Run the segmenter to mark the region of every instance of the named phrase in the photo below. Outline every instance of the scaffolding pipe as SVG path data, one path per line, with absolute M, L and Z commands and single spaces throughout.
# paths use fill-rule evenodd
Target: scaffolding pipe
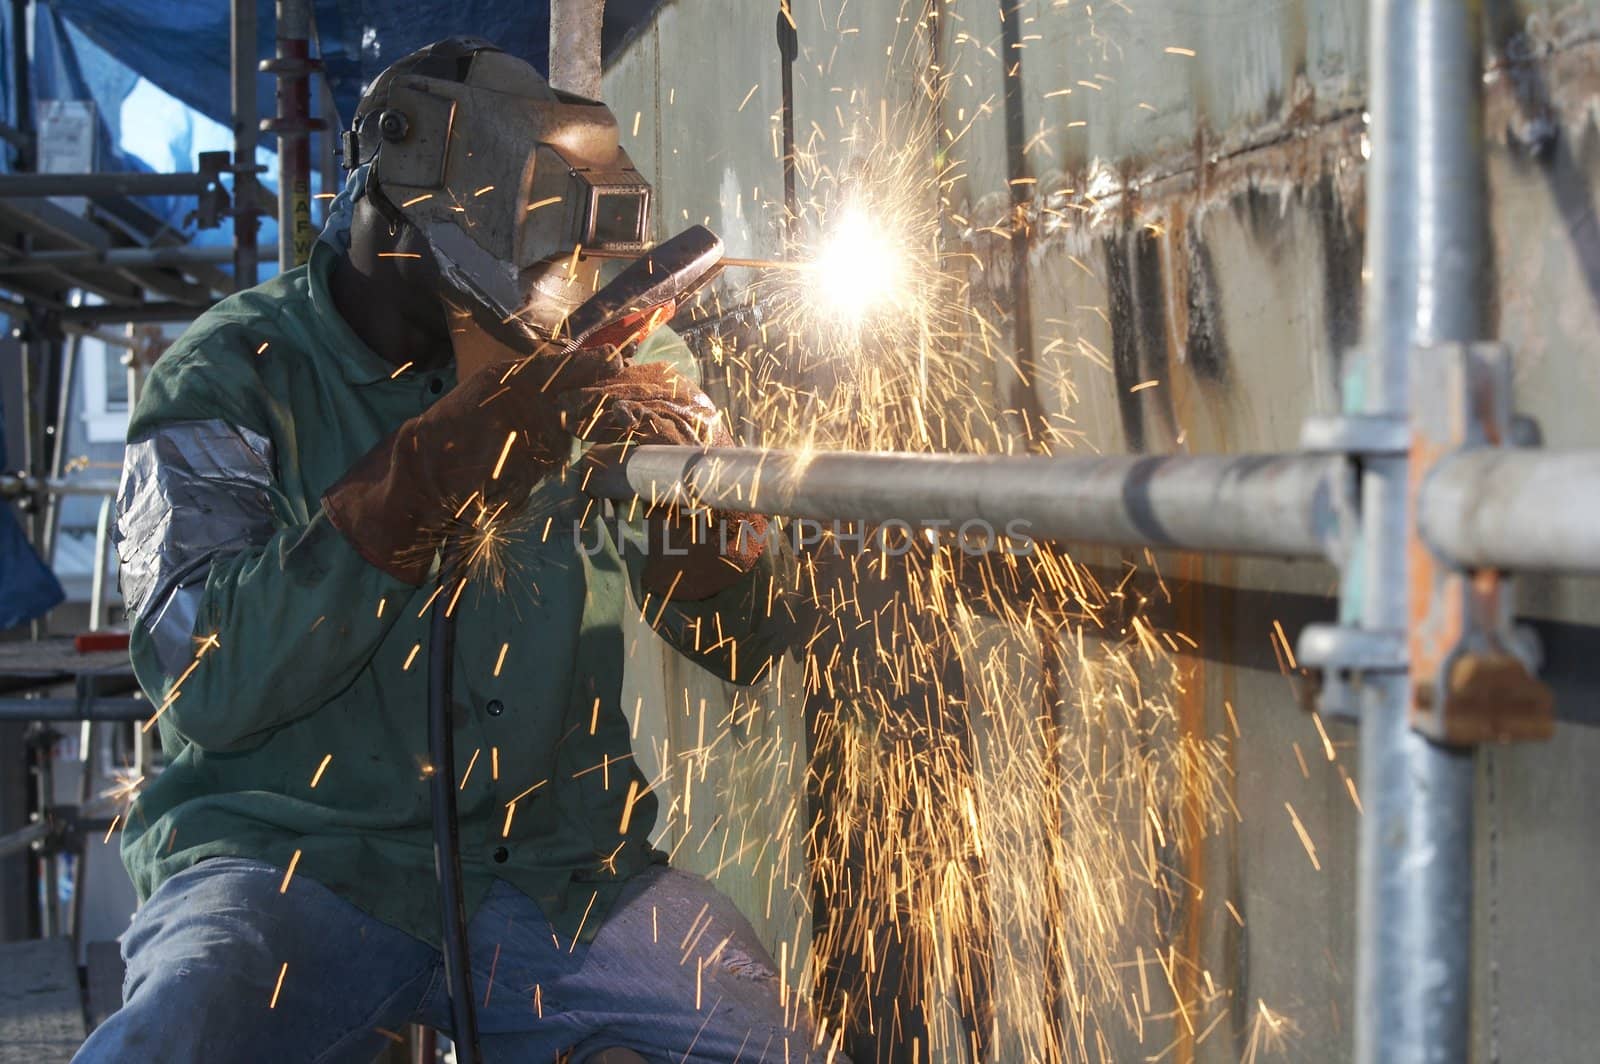
M 129 351 L 135 350 L 139 347 L 136 340 L 128 336 L 103 332 L 91 326 L 80 324 L 63 322 L 61 326 L 63 334 L 96 340 L 111 347 Z
M 799 55 L 797 25 L 788 0 L 780 0 L 777 24 L 777 35 L 781 64 L 780 104 L 782 135 L 782 159 L 784 198 L 784 244 L 786 255 L 799 243 L 799 211 L 797 187 L 797 159 L 795 145 L 795 112 L 793 66 Z
M 29 46 L 32 28 L 29 19 L 30 0 L 12 0 L 10 75 L 11 98 L 16 135 L 5 138 L 18 148 L 14 169 L 18 171 L 29 171 L 35 167 L 36 141 Z
M 599 452 L 587 488 L 591 494 L 618 499 L 679 499 L 712 508 L 869 523 L 901 522 L 913 527 L 944 527 L 990 538 L 1063 540 L 1299 558 L 1323 558 L 1338 534 L 1338 463 L 1325 457 L 1304 455 L 1018 457 L 889 453 L 804 452 L 647 446 L 632 448 L 620 464 L 615 453 Z
M 199 195 L 215 185 L 219 180 L 215 174 L 199 172 L 166 173 L 103 172 L 99 173 L 21 173 L 0 175 L 0 199 L 65 196 L 178 196 Z
M 1368 191 L 1363 378 L 1346 392 L 1346 412 L 1409 419 L 1411 404 L 1447 401 L 1437 389 L 1409 387 L 1413 347 L 1483 338 L 1485 201 L 1481 129 L 1481 4 L 1468 0 L 1371 0 L 1369 23 L 1371 146 Z M 1438 746 L 1408 724 L 1412 676 L 1398 670 L 1367 673 L 1361 680 L 1361 778 L 1365 813 L 1360 822 L 1355 1058 L 1361 1064 L 1465 1061 L 1469 1058 L 1474 761 L 1470 750 Z M 1362 528 L 1354 560 L 1344 568 L 1345 623 L 1379 631 L 1403 631 L 1409 624 L 1408 458 L 1373 457 L 1363 464 L 1361 491 Z
M 105 324 L 177 322 L 193 321 L 208 307 L 174 302 L 150 302 L 131 306 L 87 305 L 71 306 L 56 313 L 64 331 L 70 331 L 71 327 L 90 327 Z
M 150 702 L 134 697 L 92 697 L 49 696 L 36 698 L 0 697 L 0 722 L 81 722 L 85 721 L 104 722 L 142 721 L 149 718 L 154 708 Z
M 233 261 L 234 250 L 231 245 L 200 246 L 183 245 L 171 247 L 151 248 L 116 248 L 99 251 L 34 251 L 21 254 L 15 259 L 0 262 L 0 277 L 67 269 L 89 269 L 102 267 L 110 269 L 179 268 L 195 265 L 215 265 Z
M 311 8 L 309 0 L 276 0 L 276 57 L 261 64 L 262 69 L 276 75 L 276 117 L 262 123 L 262 129 L 278 136 L 278 258 L 280 271 L 286 271 L 306 262 L 316 234 L 312 227 L 310 208 L 310 133 L 317 125 L 311 117 L 310 74 L 317 67 L 310 58 Z
M 66 461 L 69 422 L 82 340 L 82 335 L 70 334 L 65 339 L 58 391 L 58 403 L 54 422 L 56 429 L 52 442 L 47 476 L 52 480 L 61 479 Z M 45 517 L 43 539 L 36 547 L 43 558 L 53 564 L 56 556 L 61 507 L 59 496 L 47 496 L 45 500 Z
M 118 490 L 118 482 L 113 479 L 100 479 L 57 477 L 41 478 L 29 475 L 0 474 L 0 500 L 25 495 L 79 496 L 115 496 Z
M 254 168 L 257 142 L 257 10 L 255 0 L 230 0 L 231 73 L 231 114 L 233 126 L 235 175 L 233 205 L 234 229 L 234 282 L 236 291 L 255 286 L 259 278 L 259 257 L 256 244 L 258 221 L 255 206 L 259 190 Z
M 1023 521 L 1034 539 L 1320 559 L 1339 519 L 1340 473 L 1328 460 L 1308 455 L 1039 457 L 776 451 L 644 446 L 631 448 L 625 458 L 599 447 L 586 490 L 593 496 L 623 500 L 677 498 L 699 506 L 780 514 L 824 521 L 903 521 L 912 526 L 960 528 L 963 522 L 985 522 L 1003 533 L 1007 522 Z M 1431 547 L 1456 566 L 1585 575 L 1600 573 L 1600 451 L 1555 452 L 1486 448 L 1447 459 L 1430 475 L 1419 496 L 1419 525 Z M 70 493 L 96 495 L 114 482 L 70 481 L 58 482 Z M 19 479 L 0 476 L 0 496 L 22 490 Z
M 108 551 L 110 544 L 110 528 L 113 509 L 113 496 L 108 494 L 101 498 L 97 514 L 96 529 L 94 542 L 96 554 L 91 570 L 91 592 L 89 622 L 89 631 L 96 632 L 103 630 L 106 616 L 105 588 L 108 566 Z
M 549 70 L 549 83 L 552 88 L 597 101 L 602 93 L 602 70 L 601 53 L 604 0 L 553 0 L 551 7 Z
M 1459 567 L 1590 574 L 1600 569 L 1600 451 L 1554 452 L 1485 447 L 1445 459 L 1427 478 L 1419 509 L 1419 529 L 1431 548 Z
M 45 817 L 19 830 L 0 837 L 0 858 L 23 852 L 38 844 L 44 844 L 54 835 L 62 831 L 66 824 L 55 821 L 48 810 Z M 97 826 L 100 821 L 119 812 L 125 800 L 124 796 L 108 796 L 91 799 L 76 810 L 73 819 L 80 829 Z

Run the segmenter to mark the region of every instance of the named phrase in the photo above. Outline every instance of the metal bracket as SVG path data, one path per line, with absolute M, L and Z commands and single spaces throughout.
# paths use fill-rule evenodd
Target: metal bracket
M 1513 624 L 1514 589 L 1509 574 L 1494 570 L 1462 571 L 1448 564 L 1420 537 L 1414 509 L 1421 487 L 1439 461 L 1464 448 L 1513 445 L 1530 434 L 1511 416 L 1511 359 L 1508 347 L 1495 343 L 1446 343 L 1412 350 L 1411 389 L 1414 397 L 1410 426 L 1410 495 L 1412 507 L 1408 528 L 1409 601 L 1408 656 L 1413 675 L 1410 723 L 1414 729 L 1438 741 L 1459 745 L 1549 738 L 1553 732 L 1553 695 L 1536 675 L 1540 657 L 1536 640 Z
M 1322 684 L 1316 699 L 1316 708 L 1326 716 L 1358 721 L 1359 711 L 1355 691 L 1361 675 L 1366 673 L 1403 671 L 1407 666 L 1407 647 L 1404 633 L 1392 631 L 1376 631 L 1334 624 L 1310 624 L 1303 629 L 1297 642 L 1296 657 L 1300 667 L 1322 671 Z
M 204 230 L 219 226 L 230 205 L 230 197 L 220 180 L 220 175 L 231 170 L 231 154 L 226 151 L 201 152 L 198 158 L 198 171 L 210 179 L 204 189 L 198 194 L 198 207 L 185 218 L 185 225 L 192 221 Z
M 1404 455 L 1409 442 L 1409 427 L 1402 418 L 1370 415 L 1318 415 L 1307 418 L 1302 427 L 1300 448 L 1309 453 L 1342 455 L 1354 458 Z
M 43 818 L 48 826 L 48 834 L 33 843 L 32 849 L 37 853 L 75 852 L 79 848 L 82 832 L 78 805 L 55 804 L 48 809 Z
M 1408 521 L 1410 622 L 1406 631 L 1374 631 L 1339 625 L 1309 625 L 1298 640 L 1297 659 L 1302 666 L 1323 671 L 1323 684 L 1316 704 L 1325 715 L 1357 718 L 1355 690 L 1363 673 L 1412 671 L 1410 726 L 1434 740 L 1458 745 L 1548 738 L 1553 728 L 1552 694 L 1536 677 L 1540 654 L 1535 637 L 1512 624 L 1513 598 L 1510 577 L 1497 571 L 1464 572 L 1447 564 L 1419 537 L 1414 510 L 1421 485 L 1439 462 L 1461 449 L 1486 446 L 1538 446 L 1540 435 L 1536 422 L 1511 415 L 1511 360 L 1507 348 L 1495 343 L 1450 343 L 1414 349 L 1410 358 L 1412 413 L 1409 419 L 1384 415 L 1339 415 L 1308 418 L 1301 432 L 1303 450 L 1341 456 L 1348 471 L 1349 519 L 1341 522 L 1343 544 L 1360 534 L 1356 480 L 1363 460 L 1409 456 L 1412 513 Z M 1339 561 L 1350 552 L 1344 546 L 1334 557 Z

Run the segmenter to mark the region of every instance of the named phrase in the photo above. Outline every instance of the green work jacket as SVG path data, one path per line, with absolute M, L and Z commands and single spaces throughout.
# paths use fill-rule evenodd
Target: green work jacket
M 224 423 L 271 456 L 258 489 L 271 522 L 254 541 L 219 549 L 190 584 L 197 598 L 191 651 L 178 661 L 159 652 L 143 616 L 132 625 L 132 659 L 140 685 L 157 706 L 166 767 L 144 787 L 125 819 L 121 852 L 142 900 L 166 878 L 210 856 L 258 859 L 317 880 L 384 922 L 437 945 L 440 926 L 430 826 L 426 703 L 429 585 L 410 587 L 365 562 L 328 520 L 318 500 L 352 463 L 403 422 L 425 410 L 455 384 L 453 370 L 399 372 L 364 345 L 331 304 L 328 283 L 339 252 L 320 243 L 309 264 L 223 301 L 199 318 L 153 369 L 130 423 L 130 447 L 175 425 Z M 536 900 L 561 936 L 591 938 L 626 877 L 663 858 L 647 844 L 657 805 L 632 758 L 629 724 L 619 703 L 624 667 L 635 650 L 623 632 L 631 591 L 663 638 L 723 679 L 751 683 L 781 650 L 768 616 L 779 559 L 773 548 L 749 576 L 709 601 L 659 604 L 639 594 L 640 552 L 619 550 L 617 526 L 569 473 L 546 478 L 530 498 L 523 529 L 506 548 L 503 588 L 484 578 L 469 584 L 455 606 L 454 735 L 462 859 L 469 911 L 500 878 Z M 141 522 L 173 521 L 173 507 L 227 508 L 207 499 L 202 476 L 193 487 L 119 515 L 119 536 L 148 534 Z M 684 355 L 681 342 L 669 335 L 640 357 Z

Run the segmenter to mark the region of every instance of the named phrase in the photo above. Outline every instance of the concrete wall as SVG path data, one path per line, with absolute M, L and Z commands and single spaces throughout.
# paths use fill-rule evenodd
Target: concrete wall
M 942 221 L 947 266 L 963 278 L 962 304 L 986 321 L 962 347 L 974 405 L 996 426 L 984 449 L 1026 450 L 1019 405 L 1036 403 L 1058 449 L 1202 453 L 1292 449 L 1305 415 L 1335 409 L 1341 357 L 1359 339 L 1365 22 L 1360 0 L 1234 0 L 1019 4 L 1021 49 L 1005 49 L 995 0 L 938 0 L 935 42 L 916 4 L 797 0 L 796 124 L 808 174 L 842 168 L 869 143 L 891 143 L 931 124 L 942 143 Z M 1101 1042 L 1067 1046 L 1068 1057 L 1246 1059 L 1283 1033 L 1289 1059 L 1346 1060 L 1351 1044 L 1356 836 L 1360 818 L 1355 729 L 1315 720 L 1300 707 L 1273 634 L 1331 614 L 1332 570 L 1262 561 L 1075 553 L 1115 583 L 1124 560 L 1138 567 L 1147 624 L 1194 641 L 1116 680 L 1163 704 L 1178 733 L 1217 744 L 1220 772 L 1204 842 L 1166 852 L 1182 891 L 1127 905 L 1150 929 L 1110 939 L 1137 1017 L 1102 1002 Z M 1588 769 L 1600 751 L 1594 658 L 1600 609 L 1594 582 L 1524 579 L 1523 613 L 1542 624 L 1562 722 L 1552 743 L 1482 752 L 1478 825 L 1476 1043 L 1479 1060 L 1589 1060 L 1600 1037 L 1600 1013 L 1589 1001 L 1600 977 L 1600 926 L 1591 897 L 1600 879 L 1600 784 Z M 1600 446 L 1600 364 L 1586 344 L 1600 327 L 1599 138 L 1594 124 L 1600 62 L 1600 2 L 1490 0 L 1491 66 L 1486 98 L 1497 333 L 1517 353 L 1516 408 L 1539 419 L 1553 447 Z M 677 0 L 611 64 L 605 88 L 636 160 L 658 183 L 663 233 L 709 218 L 736 254 L 779 254 L 781 168 L 775 148 L 780 73 L 771 4 Z M 803 953 L 804 889 L 798 838 L 760 867 L 709 857 L 737 811 L 747 835 L 784 829 L 799 780 L 794 755 L 774 775 L 752 767 L 803 732 L 796 701 L 773 687 L 750 697 L 726 740 L 732 775 L 717 787 L 714 766 L 677 831 L 692 837 L 695 868 L 715 869 L 775 943 L 787 939 L 791 963 Z M 973 645 L 1009 682 L 977 695 L 985 749 L 1035 712 L 1044 642 L 1015 621 L 973 621 Z M 699 699 L 726 717 L 729 693 L 660 655 L 643 631 L 629 676 L 644 708 L 640 726 L 681 753 L 693 747 Z M 1006 67 L 1020 59 L 1029 232 L 1023 241 L 1011 226 L 1003 100 Z M 997 954 L 1024 965 L 1029 928 L 1018 867 L 996 869 Z M 1115 625 L 1092 629 L 1065 678 L 1067 707 L 1095 682 L 1082 669 L 1121 660 L 1133 635 Z M 1027 254 L 1029 383 L 1016 373 L 1011 255 Z M 744 295 L 730 276 L 707 313 L 729 312 Z M 1151 955 L 1174 947 L 1187 961 L 1169 982 Z M 1006 758 L 985 758 L 987 786 L 1005 787 Z M 767 884 L 781 880 L 789 893 L 767 916 Z M 1005 1060 L 1043 1055 L 1037 1044 L 1015 1046 Z M 770 796 L 752 810 L 738 801 L 765 787 Z

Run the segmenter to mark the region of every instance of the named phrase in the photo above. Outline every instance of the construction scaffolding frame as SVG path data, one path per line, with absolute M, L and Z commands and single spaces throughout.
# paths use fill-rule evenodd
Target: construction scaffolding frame
M 17 32 L 9 58 L 18 125 L 0 127 L 0 137 L 16 148 L 16 172 L 0 175 L 0 303 L 12 315 L 22 363 L 21 468 L 0 473 L 0 499 L 19 506 L 34 544 L 47 559 L 54 551 L 61 500 L 79 495 L 99 498 L 89 615 L 89 630 L 98 632 L 107 622 L 109 526 L 116 479 L 66 472 L 66 425 L 82 337 L 128 350 L 130 410 L 139 390 L 138 341 L 102 327 L 192 320 L 222 296 L 257 284 L 261 255 L 275 255 L 284 270 L 306 260 L 312 236 L 309 135 L 327 126 L 311 115 L 310 78 L 322 65 L 309 55 L 312 21 L 309 0 L 279 0 L 276 6 L 276 57 L 258 62 L 257 5 L 251 0 L 230 0 L 233 151 L 204 153 L 191 173 L 38 172 L 27 33 Z M 71 923 L 64 919 L 56 888 L 61 854 L 77 854 L 108 825 L 121 800 L 95 797 L 89 789 L 93 759 L 107 728 L 147 718 L 151 707 L 138 690 L 126 650 L 84 649 L 35 625 L 27 641 L 0 644 L 0 724 L 24 725 L 34 778 L 32 823 L 0 839 L 0 858 L 27 851 L 32 855 L 42 932 L 80 934 L 82 888 L 75 889 Z M 232 246 L 194 247 L 134 200 L 139 196 L 194 196 L 194 219 L 207 228 L 232 220 Z M 51 755 L 60 724 L 79 723 L 85 774 L 76 805 L 55 802 Z M 278 197 L 266 195 L 257 177 L 256 148 L 262 132 L 278 135 Z M 275 75 L 278 85 L 276 115 L 258 119 L 257 71 Z M 259 248 L 255 241 L 264 214 L 280 215 L 278 248 Z M 143 771 L 150 743 L 135 727 L 136 768 Z M 30 0 L 11 0 L 15 26 L 26 26 Z M 83 197 L 83 214 L 57 202 L 57 197 Z M 72 295 L 92 292 L 101 302 L 85 306 Z M 233 266 L 232 277 L 216 268 L 225 262 Z

